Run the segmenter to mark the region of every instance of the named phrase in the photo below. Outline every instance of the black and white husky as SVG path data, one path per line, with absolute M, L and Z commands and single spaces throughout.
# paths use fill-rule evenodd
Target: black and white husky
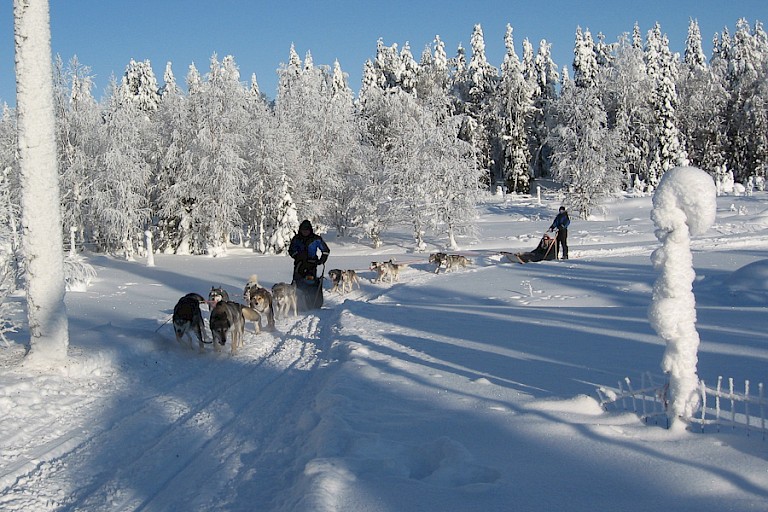
M 227 291 L 220 287 L 214 287 L 212 286 L 208 296 L 208 306 L 210 311 L 219 301 L 229 301 L 230 299 Z
M 355 270 L 349 269 L 345 270 L 337 269 L 331 269 L 328 273 L 332 283 L 331 293 L 335 291 L 342 294 L 352 291 L 354 283 L 357 287 L 360 288 L 359 278 L 357 276 Z
M 226 344 L 228 332 L 231 336 L 231 353 L 234 354 L 241 345 L 242 347 L 245 322 L 241 304 L 229 301 L 219 301 L 214 306 L 211 312 L 209 322 L 214 344 L 215 351 L 220 351 L 220 347 Z
M 189 293 L 181 298 L 174 307 L 172 319 L 177 342 L 181 343 L 185 333 L 189 339 L 191 348 L 193 341 L 189 330 L 193 331 L 198 340 L 200 352 L 203 352 L 205 342 L 203 333 L 205 328 L 200 307 L 201 304 L 205 302 L 205 298 L 196 293 Z

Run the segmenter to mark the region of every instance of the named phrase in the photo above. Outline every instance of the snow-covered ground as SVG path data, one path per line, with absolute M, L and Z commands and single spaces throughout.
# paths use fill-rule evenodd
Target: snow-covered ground
M 642 421 L 632 412 L 600 409 L 595 390 L 647 372 L 659 374 L 664 345 L 646 318 L 656 275 L 649 258 L 657 243 L 650 218 L 651 198 L 622 198 L 589 222 L 573 218 L 570 231 L 571 260 L 522 265 L 508 262 L 498 251 L 532 251 L 553 218 L 559 202 L 518 197 L 491 198 L 481 207 L 477 236 L 459 240 L 474 265 L 452 273 L 434 273 L 424 254 L 410 253 L 407 227 L 378 250 L 326 234 L 332 253 L 327 268 L 356 268 L 363 278 L 361 287 L 344 296 L 326 294 L 325 308 L 276 322 L 280 333 L 248 333 L 241 352 L 204 353 L 177 344 L 168 321 L 175 302 L 188 291 L 204 294 L 219 284 L 238 298 L 249 275 L 257 273 L 263 286 L 290 279 L 291 263 L 286 257 L 260 256 L 239 248 L 220 258 L 155 255 L 155 267 L 98 255 L 88 256 L 99 275 L 86 292 L 67 294 L 71 342 L 68 364 L 53 371 L 23 363 L 26 330 L 18 333 L 10 347 L 0 347 L 0 509 L 6 511 L 85 510 L 432 511 L 729 511 L 768 510 L 768 441 L 744 431 L 676 432 Z M 716 225 L 693 241 L 701 378 L 712 383 L 721 375 L 756 384 L 768 381 L 766 318 L 768 289 L 768 194 L 719 198 Z M 410 264 L 395 284 L 372 283 L 368 263 L 390 257 Z

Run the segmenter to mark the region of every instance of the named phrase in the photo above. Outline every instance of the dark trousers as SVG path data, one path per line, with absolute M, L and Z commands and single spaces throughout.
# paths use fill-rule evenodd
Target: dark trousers
M 568 259 L 567 231 L 567 228 L 559 228 L 557 233 L 556 240 L 556 258 Z M 562 253 L 560 251 L 562 246 Z

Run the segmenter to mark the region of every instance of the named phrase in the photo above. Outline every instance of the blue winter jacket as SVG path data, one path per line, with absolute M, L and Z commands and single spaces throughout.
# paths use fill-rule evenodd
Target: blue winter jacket
M 562 211 L 556 216 L 550 228 L 551 229 L 558 229 L 558 230 L 562 228 L 567 229 L 570 223 L 570 220 L 567 211 Z

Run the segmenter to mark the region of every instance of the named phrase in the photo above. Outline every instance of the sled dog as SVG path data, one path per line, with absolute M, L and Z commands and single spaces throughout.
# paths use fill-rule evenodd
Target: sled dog
M 329 270 L 329 277 L 331 278 L 332 284 L 331 292 L 336 291 L 340 294 L 351 292 L 354 284 L 357 284 L 358 289 L 360 288 L 359 279 L 355 271 L 351 269 L 343 270 L 337 269 Z
M 249 307 L 257 311 L 262 317 L 266 316 L 267 320 L 267 330 L 271 331 L 275 330 L 275 324 L 273 303 L 273 299 L 269 290 L 260 286 L 258 282 L 258 276 L 254 274 L 249 279 L 245 286 L 243 296 L 246 303 Z
M 214 287 L 212 286 L 208 296 L 208 305 L 210 310 L 220 301 L 230 301 L 227 291 L 220 287 Z
M 377 272 L 377 278 L 373 282 L 383 282 L 384 279 L 388 277 L 390 283 L 392 283 L 399 280 L 399 272 L 408 265 L 404 264 L 396 264 L 393 258 L 385 262 L 372 262 L 369 270 L 373 270 Z
M 224 346 L 227 340 L 227 334 L 231 333 L 231 353 L 234 354 L 243 342 L 244 326 L 245 322 L 243 314 L 243 308 L 240 304 L 229 301 L 220 301 L 216 303 L 211 312 L 209 322 L 215 350 L 220 352 L 220 346 Z
M 254 326 L 254 332 L 259 333 L 261 329 L 261 314 L 253 308 L 246 306 L 241 306 L 242 313 L 245 321 L 253 322 Z
M 465 256 L 453 254 L 448 254 L 439 252 L 430 255 L 429 262 L 436 264 L 435 273 L 438 273 L 441 266 L 445 266 L 446 272 L 451 271 L 459 267 L 465 268 L 470 262 Z
M 273 307 L 275 311 L 275 314 L 281 317 L 287 317 L 292 309 L 293 311 L 293 316 L 298 316 L 297 303 L 296 285 L 282 282 L 274 284 L 272 288 Z
M 200 307 L 200 304 L 205 302 L 205 298 L 196 293 L 190 293 L 180 298 L 173 310 L 172 320 L 177 342 L 181 343 L 184 335 L 186 334 L 190 342 L 190 349 L 193 342 L 190 332 L 190 329 L 198 339 L 200 352 L 204 352 L 204 337 L 203 333 L 205 328 Z

